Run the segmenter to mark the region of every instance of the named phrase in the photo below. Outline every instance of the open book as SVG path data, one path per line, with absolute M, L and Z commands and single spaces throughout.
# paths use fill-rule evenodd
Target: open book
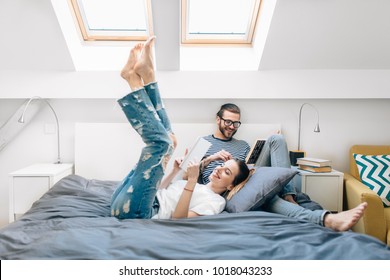
M 263 148 L 266 141 L 266 139 L 257 139 L 253 145 L 252 145 L 251 149 L 246 158 L 246 163 L 249 164 L 254 164 L 256 163 Z
M 204 156 L 210 147 L 211 143 L 201 137 L 199 137 L 185 157 L 183 161 L 180 165 L 180 168 L 185 171 L 186 171 L 189 162 L 194 159 L 200 161 Z

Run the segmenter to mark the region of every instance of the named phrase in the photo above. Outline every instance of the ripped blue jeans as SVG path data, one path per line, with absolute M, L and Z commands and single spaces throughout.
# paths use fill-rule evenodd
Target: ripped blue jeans
M 325 216 L 330 213 L 330 211 L 324 210 L 312 210 L 304 208 L 296 204 L 287 201 L 281 198 L 277 194 L 265 205 L 264 209 L 268 212 L 279 214 L 289 217 L 292 217 L 300 220 L 304 220 L 318 225 L 325 226 L 324 223 Z
M 166 164 L 173 152 L 173 147 L 172 142 L 169 136 L 173 134 L 169 120 L 161 100 L 157 83 L 151 83 L 129 94 L 118 101 L 129 122 L 141 137 L 146 146 L 142 150 L 140 157 L 137 164 L 123 180 L 112 195 L 111 204 L 111 215 L 121 219 L 149 219 L 158 212 L 158 202 L 156 196 L 157 188 L 163 177 Z

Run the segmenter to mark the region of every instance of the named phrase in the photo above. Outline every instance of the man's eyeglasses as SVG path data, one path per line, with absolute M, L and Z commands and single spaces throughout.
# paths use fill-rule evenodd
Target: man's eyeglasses
M 234 128 L 239 128 L 241 124 L 241 122 L 239 121 L 234 121 L 222 118 L 221 116 L 220 119 L 222 119 L 224 121 L 224 125 L 227 126 L 231 126 L 232 124 Z

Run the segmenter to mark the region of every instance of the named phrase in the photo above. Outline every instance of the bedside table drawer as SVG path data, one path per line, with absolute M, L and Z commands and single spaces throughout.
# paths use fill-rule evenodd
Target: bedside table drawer
M 324 177 L 320 176 L 305 176 L 305 193 L 307 193 L 313 201 L 321 202 L 321 206 L 325 209 L 336 212 L 339 211 L 339 188 L 333 186 L 338 186 L 339 182 L 339 177 L 325 176 Z
M 13 222 L 31 208 L 32 204 L 37 200 L 57 182 L 64 177 L 73 173 L 73 164 L 62 163 L 60 164 L 35 164 L 13 172 L 9 174 L 9 222 Z
M 299 185 L 297 189 L 299 190 L 300 185 L 300 191 L 307 194 L 314 201 L 318 203 L 325 209 L 334 212 L 341 212 L 343 209 L 343 180 L 344 174 L 334 169 L 330 172 L 317 173 L 301 170 L 296 167 L 291 167 L 299 172 L 297 178 L 294 178 L 294 184 Z
M 14 208 L 15 214 L 21 214 L 29 210 L 34 201 L 38 200 L 50 187 L 50 182 L 49 177 L 14 177 L 13 180 L 14 204 Z

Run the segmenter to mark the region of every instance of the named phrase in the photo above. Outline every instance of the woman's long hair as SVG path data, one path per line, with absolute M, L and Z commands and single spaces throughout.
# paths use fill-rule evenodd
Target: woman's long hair
M 234 178 L 233 183 L 234 187 L 231 191 L 227 193 L 226 199 L 229 200 L 244 186 L 249 179 L 251 175 L 254 171 L 254 169 L 250 170 L 245 162 L 241 160 L 237 159 L 235 159 L 235 160 L 239 167 L 239 174 Z

